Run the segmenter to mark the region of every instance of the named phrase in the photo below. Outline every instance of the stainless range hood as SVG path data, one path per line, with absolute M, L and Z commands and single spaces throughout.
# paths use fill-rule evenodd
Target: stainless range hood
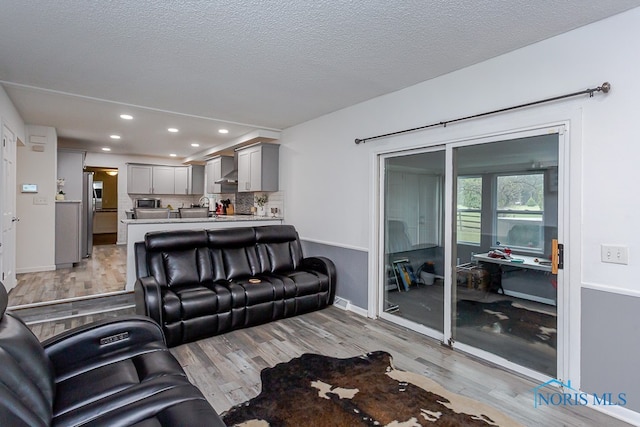
M 220 179 L 215 181 L 215 184 L 236 184 L 237 186 L 238 178 L 238 173 L 237 169 L 235 169 L 225 175 Z

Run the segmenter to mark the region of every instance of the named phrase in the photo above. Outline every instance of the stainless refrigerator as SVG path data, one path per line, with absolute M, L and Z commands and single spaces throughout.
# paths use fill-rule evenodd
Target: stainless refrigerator
M 82 242 L 81 254 L 82 258 L 91 257 L 93 246 L 93 224 L 95 209 L 95 198 L 93 184 L 94 172 L 83 172 L 83 180 L 82 221 L 82 229 L 81 244 Z

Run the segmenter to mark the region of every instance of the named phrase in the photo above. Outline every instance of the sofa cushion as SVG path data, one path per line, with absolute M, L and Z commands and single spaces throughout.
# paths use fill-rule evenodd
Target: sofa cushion
M 173 290 L 180 301 L 181 317 L 184 319 L 190 319 L 202 316 L 231 311 L 231 294 L 227 287 L 213 283 L 208 286 L 198 285 L 183 286 Z
M 258 273 L 259 269 L 259 264 L 255 248 L 255 232 L 253 228 L 231 228 L 233 229 L 208 230 L 208 243 L 214 270 L 213 275 L 214 280 L 219 280 L 224 279 L 229 280 L 252 276 Z
M 88 425 L 95 427 L 129 426 L 134 427 L 200 427 L 204 425 L 220 427 L 225 427 L 223 423 L 202 395 L 194 386 L 186 384 L 181 386 L 160 390 L 156 393 L 134 402 L 124 407 L 116 408 L 96 414 Z
M 232 295 L 228 286 L 217 282 L 211 283 L 165 288 L 162 293 L 162 303 L 164 319 L 164 327 L 167 343 L 172 346 L 186 339 L 190 341 L 201 337 L 224 332 L 231 330 Z
M 76 410 L 86 405 L 90 405 L 95 410 L 102 407 L 97 401 L 108 396 L 117 396 L 120 401 L 127 402 L 131 394 L 141 394 L 139 385 L 151 382 L 158 378 L 170 375 L 182 377 L 186 382 L 186 377 L 180 365 L 167 349 L 161 349 L 144 353 L 108 364 L 58 382 L 56 386 L 56 399 L 54 407 L 54 416 L 57 417 L 68 412 Z M 111 401 L 109 405 L 117 405 L 117 399 Z M 152 388 L 151 393 L 156 391 Z
M 219 257 L 222 261 L 222 265 L 225 273 L 224 278 L 227 280 L 231 280 L 245 278 L 252 276 L 258 273 L 258 264 L 254 246 L 251 246 L 247 248 L 230 248 L 217 250 L 215 249 L 211 250 L 215 253 L 219 251 Z
M 302 259 L 302 252 L 298 238 L 298 235 L 293 226 L 267 226 L 263 227 L 256 227 L 256 248 L 260 263 L 260 272 L 273 272 L 297 269 Z
M 159 284 L 166 286 L 177 286 L 202 282 L 212 278 L 212 267 L 207 245 L 207 235 L 205 231 L 196 231 L 189 230 L 177 232 L 160 232 L 148 233 L 145 237 L 145 244 L 147 255 L 148 272 L 156 279 Z

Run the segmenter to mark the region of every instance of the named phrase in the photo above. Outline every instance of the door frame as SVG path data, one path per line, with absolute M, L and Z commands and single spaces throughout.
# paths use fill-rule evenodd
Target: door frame
M 8 155 L 9 159 L 12 163 L 13 169 L 10 173 L 8 192 L 3 191 L 0 187 L 0 210 L 2 218 L 2 230 L 0 230 L 0 243 L 2 246 L 0 253 L 0 274 L 4 275 L 8 264 L 10 272 L 9 277 L 2 277 L 2 281 L 8 293 L 17 284 L 16 273 L 16 256 L 17 234 L 15 218 L 17 218 L 16 187 L 16 177 L 17 137 L 14 131 L 3 121 L 0 124 L 0 141 L 2 141 L 2 145 L 0 145 L 0 176 L 4 176 L 4 158 Z M 10 236 L 6 239 L 4 233 L 4 215 L 7 204 L 11 207 L 12 225 L 9 232 Z M 7 133 L 12 135 L 7 139 Z M 5 137 L 7 143 L 5 146 Z
M 383 310 L 384 246 L 384 200 L 382 193 L 384 186 L 384 171 L 381 158 L 388 155 L 432 149 L 437 146 L 446 146 L 445 178 L 453 176 L 453 147 L 547 133 L 555 129 L 559 136 L 559 163 L 561 174 L 559 182 L 558 238 L 565 246 L 563 279 L 559 279 L 558 294 L 558 315 L 557 378 L 564 381 L 570 379 L 575 386 L 580 387 L 580 333 L 581 209 L 581 148 L 582 108 L 570 109 L 561 106 L 547 108 L 543 111 L 507 113 L 508 121 L 503 116 L 484 119 L 474 122 L 479 126 L 464 126 L 460 129 L 450 130 L 448 135 L 444 129 L 411 133 L 389 138 L 385 147 L 377 146 L 370 153 L 370 212 L 369 269 L 368 316 L 372 318 L 386 317 Z M 539 380 L 549 380 L 547 376 L 501 359 L 491 358 L 476 349 L 458 343 L 455 348 L 478 355 L 500 365 Z M 453 185 L 445 183 L 445 245 L 452 240 Z M 445 247 L 445 301 L 451 301 L 451 284 L 453 276 L 452 259 L 453 249 Z M 451 306 L 445 305 L 445 332 L 441 339 L 447 344 L 451 335 Z M 430 336 L 434 335 L 432 330 L 403 319 L 399 324 Z M 505 128 L 505 122 L 522 126 Z

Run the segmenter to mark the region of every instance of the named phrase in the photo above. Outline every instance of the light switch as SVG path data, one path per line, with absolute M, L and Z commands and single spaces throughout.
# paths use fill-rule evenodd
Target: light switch
M 601 258 L 602 262 L 609 263 L 623 264 L 626 265 L 628 264 L 628 246 L 612 245 L 607 245 L 603 244 L 601 247 Z
M 47 197 L 41 196 L 35 196 L 33 199 L 33 204 L 36 205 L 47 205 L 48 203 Z

